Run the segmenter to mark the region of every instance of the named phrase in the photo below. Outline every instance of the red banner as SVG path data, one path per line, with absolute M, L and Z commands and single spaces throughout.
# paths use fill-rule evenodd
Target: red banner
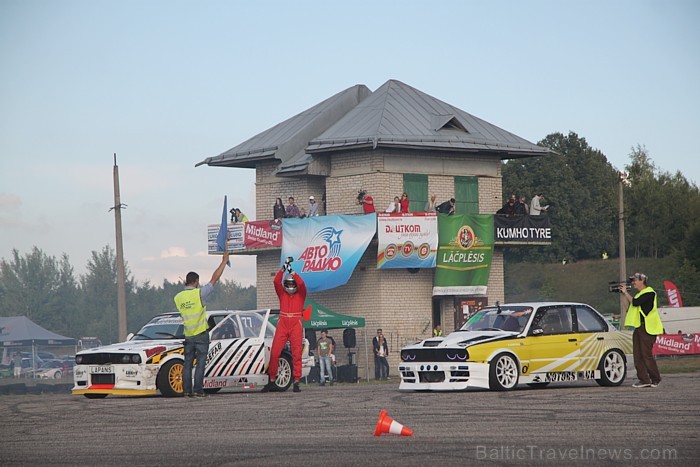
M 685 355 L 700 354 L 700 334 L 674 334 L 670 335 L 666 334 L 662 334 L 657 336 L 653 349 L 653 355 Z
M 245 229 L 244 244 L 246 249 L 266 248 L 275 247 L 281 247 L 282 243 L 282 228 L 280 220 L 276 221 L 254 221 L 245 223 Z
M 664 281 L 664 286 L 666 290 L 668 301 L 670 307 L 683 307 L 682 300 L 679 292 L 676 286 L 673 282 L 669 281 Z

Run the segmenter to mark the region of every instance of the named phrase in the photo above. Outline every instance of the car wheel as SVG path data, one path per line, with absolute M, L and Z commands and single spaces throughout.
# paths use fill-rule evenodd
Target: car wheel
M 107 397 L 107 394 L 84 394 L 85 397 L 89 399 L 102 399 Z
M 62 378 L 62 372 L 59 370 L 54 373 L 54 379 L 58 379 Z
M 163 396 L 168 397 L 172 397 L 181 396 L 183 393 L 183 362 L 180 360 L 172 360 L 163 365 L 158 374 L 156 382 L 158 388 Z
M 509 354 L 504 353 L 498 355 L 491 361 L 489 373 L 489 383 L 490 389 L 501 391 L 512 390 L 517 386 L 519 377 L 519 367 L 517 362 L 513 356 Z
M 278 369 L 277 376 L 275 382 L 276 387 L 277 385 L 277 391 L 282 392 L 287 390 L 291 386 L 293 378 L 292 373 L 292 364 L 291 357 L 286 354 L 282 354 L 279 359 Z
M 551 383 L 547 382 L 540 382 L 536 383 L 527 383 L 528 386 L 535 388 L 543 388 L 549 385 Z
M 627 370 L 625 358 L 621 352 L 617 350 L 608 350 L 603 356 L 599 364 L 598 369 L 600 370 L 601 378 L 596 380 L 597 383 L 602 386 L 618 386 L 622 384 L 625 379 Z

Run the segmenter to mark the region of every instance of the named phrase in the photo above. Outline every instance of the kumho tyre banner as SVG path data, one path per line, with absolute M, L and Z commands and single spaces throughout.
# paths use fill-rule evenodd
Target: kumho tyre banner
M 280 268 L 288 256 L 293 258 L 292 268 L 301 275 L 307 287 L 308 292 L 316 292 L 337 287 L 347 282 L 376 232 L 377 218 L 376 213 L 362 215 L 343 215 L 321 216 L 299 219 L 282 219 L 283 232 Z
M 455 214 L 451 216 L 444 214 L 438 214 L 438 247 L 436 268 L 433 291 L 433 295 L 463 295 L 486 294 L 493 253 L 494 237 L 494 224 L 492 215 L 474 214 Z
M 434 268 L 436 263 L 436 257 L 438 242 L 438 234 L 437 213 L 427 212 L 423 213 L 379 213 L 377 220 L 378 240 L 377 269 L 400 268 Z

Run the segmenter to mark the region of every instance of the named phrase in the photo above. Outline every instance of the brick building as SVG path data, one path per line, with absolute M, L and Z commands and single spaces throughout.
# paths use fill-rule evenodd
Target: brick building
M 256 220 L 271 219 L 275 198 L 293 196 L 301 207 L 305 207 L 310 196 L 321 202 L 320 214 L 346 214 L 362 212 L 356 200 L 359 189 L 366 190 L 373 198 L 378 212 L 383 212 L 395 196 L 408 192 L 412 212 L 422 211 L 429 195 L 436 194 L 438 203 L 455 196 L 457 212 L 493 214 L 502 206 L 501 160 L 547 155 L 549 151 L 396 80 L 390 80 L 373 92 L 363 85 L 353 86 L 217 156 L 208 158 L 197 165 L 249 168 L 256 170 Z M 494 251 L 487 296 L 432 296 L 434 269 L 376 269 L 377 242 L 375 237 L 346 285 L 310 295 L 313 300 L 336 312 L 366 318 L 368 342 L 380 326 L 388 340 L 392 373 L 398 362 L 398 350 L 405 344 L 429 337 L 434 324 L 440 323 L 447 333 L 462 323 L 468 308 L 504 300 L 503 254 L 499 247 Z M 280 249 L 257 251 L 257 287 L 258 307 L 278 307 L 271 280 L 279 267 Z M 357 362 L 362 376 L 366 360 L 373 367 L 371 355 L 366 359 L 363 340 L 359 337 Z M 341 347 L 335 354 L 345 364 L 344 351 Z

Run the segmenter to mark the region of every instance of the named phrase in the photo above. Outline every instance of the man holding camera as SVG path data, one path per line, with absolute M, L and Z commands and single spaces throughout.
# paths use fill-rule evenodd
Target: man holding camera
M 293 257 L 288 257 L 283 266 L 278 272 L 273 281 L 274 287 L 280 301 L 280 314 L 272 344 L 268 370 L 269 382 L 263 389 L 263 393 L 276 389 L 275 381 L 277 376 L 280 355 L 287 341 L 289 341 L 292 355 L 293 377 L 293 392 L 300 392 L 299 382 L 302 372 L 303 328 L 302 324 L 303 308 L 307 293 L 306 286 L 302 278 L 292 268 Z
M 638 291 L 633 298 L 628 291 L 625 284 L 620 284 L 619 290 L 624 296 L 629 305 L 624 325 L 634 327 L 633 338 L 633 352 L 635 368 L 637 372 L 638 382 L 632 385 L 636 388 L 654 388 L 659 385 L 661 378 L 656 362 L 652 353 L 652 349 L 658 335 L 663 333 L 663 326 L 658 312 L 656 292 L 647 285 L 647 276 L 641 273 L 635 273 L 630 279 L 631 285 Z
M 367 195 L 365 191 L 360 191 L 357 198 L 358 202 L 362 207 L 364 214 L 372 213 L 375 212 L 375 209 L 372 197 Z

